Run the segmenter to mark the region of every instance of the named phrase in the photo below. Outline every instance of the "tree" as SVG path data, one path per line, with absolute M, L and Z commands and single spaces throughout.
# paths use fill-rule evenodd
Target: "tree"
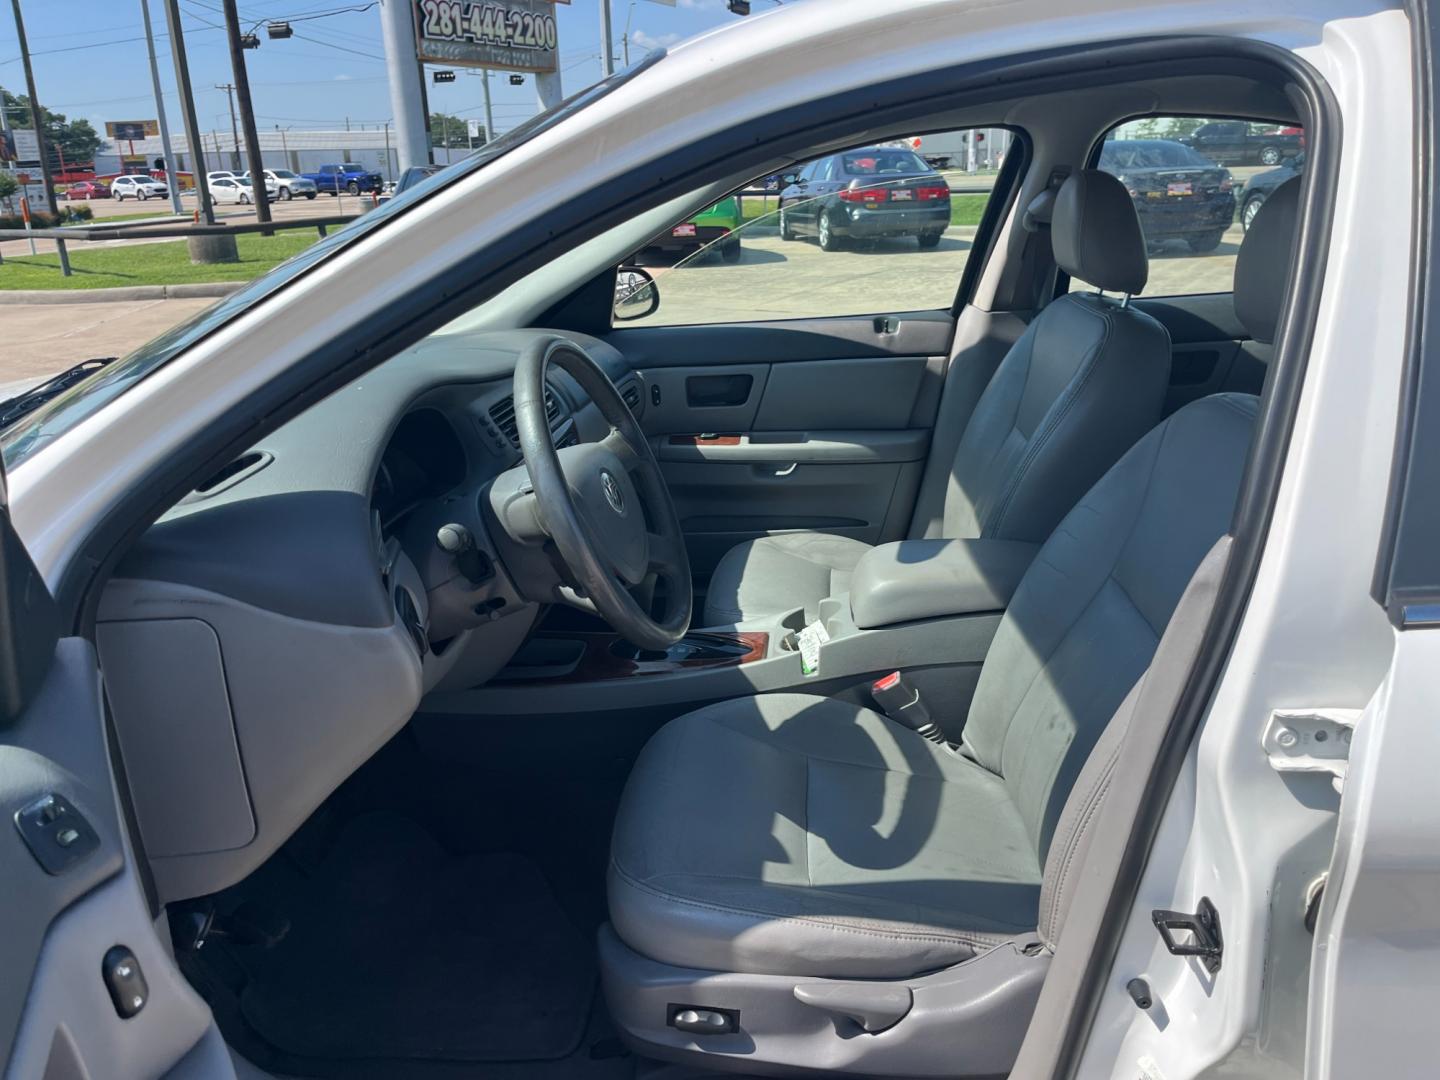
M 1186 117 L 1151 117 L 1128 125 L 1129 133 L 1127 137 L 1142 139 L 1178 139 L 1192 134 L 1198 127 L 1207 122 L 1204 118 Z
M 19 185 L 13 174 L 7 170 L 0 169 L 0 203 L 11 209 L 12 196 L 19 190 Z
M 430 124 L 432 145 L 450 148 L 467 148 L 469 144 L 468 126 L 466 121 L 459 117 L 436 112 L 430 115 Z
M 51 167 L 58 168 L 62 160 L 66 164 L 93 163 L 95 156 L 104 144 L 104 140 L 87 119 L 68 121 L 65 115 L 56 113 L 46 107 L 44 111 L 44 129 L 51 156 Z M 0 105 L 14 128 L 34 128 L 33 112 L 28 97 L 24 95 L 13 95 L 6 91 L 0 91 Z

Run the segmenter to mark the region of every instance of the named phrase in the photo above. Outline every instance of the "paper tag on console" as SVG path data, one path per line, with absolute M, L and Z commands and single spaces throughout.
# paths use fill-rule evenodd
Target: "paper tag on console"
M 830 640 L 823 622 L 817 620 L 799 631 L 796 638 L 797 647 L 800 653 L 802 672 L 808 676 L 818 673 L 820 664 L 820 650 L 822 645 Z

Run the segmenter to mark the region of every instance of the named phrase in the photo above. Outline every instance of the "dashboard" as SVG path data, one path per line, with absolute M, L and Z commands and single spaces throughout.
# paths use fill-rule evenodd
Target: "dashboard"
M 213 893 L 250 873 L 288 837 L 336 786 L 407 722 L 429 689 L 480 685 L 506 664 L 530 634 L 542 605 L 517 591 L 487 530 L 485 493 L 495 478 L 522 465 L 511 397 L 515 366 L 520 353 L 547 330 L 433 336 L 336 392 L 219 469 L 148 529 L 114 571 L 101 600 L 96 633 L 121 746 L 136 792 L 136 813 L 162 901 Z M 546 412 L 557 447 L 600 439 L 610 427 L 575 381 L 556 369 L 547 384 Z M 639 381 L 618 351 L 596 339 L 568 334 L 601 365 L 637 413 L 643 407 Z M 471 555 L 461 560 L 441 542 L 444 529 L 458 526 L 469 534 Z

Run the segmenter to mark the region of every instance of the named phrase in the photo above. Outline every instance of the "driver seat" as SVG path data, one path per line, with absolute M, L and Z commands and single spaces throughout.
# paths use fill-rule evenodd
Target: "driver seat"
M 652 737 L 635 764 L 616 818 L 608 883 L 612 925 L 601 930 L 602 972 L 611 1013 L 622 1030 L 652 1057 L 705 1057 L 712 1066 L 750 1069 L 773 1066 L 884 1075 L 1003 1076 L 1012 1066 L 1065 916 L 1067 893 L 1128 726 L 1157 719 L 1131 714 L 1144 676 L 1181 597 L 1208 552 L 1229 529 L 1259 406 L 1253 396 L 1225 394 L 1199 400 L 1174 413 L 1131 449 L 1061 522 L 1024 577 L 989 649 L 957 754 L 854 703 L 799 694 L 776 694 L 718 703 L 674 720 Z M 1287 284 L 1299 187 L 1292 182 L 1272 195 L 1245 239 L 1236 270 L 1237 312 L 1257 341 L 1271 341 Z

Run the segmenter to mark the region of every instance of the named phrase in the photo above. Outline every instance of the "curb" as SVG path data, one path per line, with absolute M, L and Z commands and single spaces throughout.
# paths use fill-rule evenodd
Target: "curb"
M 235 282 L 188 283 L 169 285 L 153 285 L 92 289 L 56 290 L 0 290 L 0 305 L 39 304 L 57 304 L 151 301 L 168 299 L 217 298 L 228 296 L 251 283 L 246 281 Z

